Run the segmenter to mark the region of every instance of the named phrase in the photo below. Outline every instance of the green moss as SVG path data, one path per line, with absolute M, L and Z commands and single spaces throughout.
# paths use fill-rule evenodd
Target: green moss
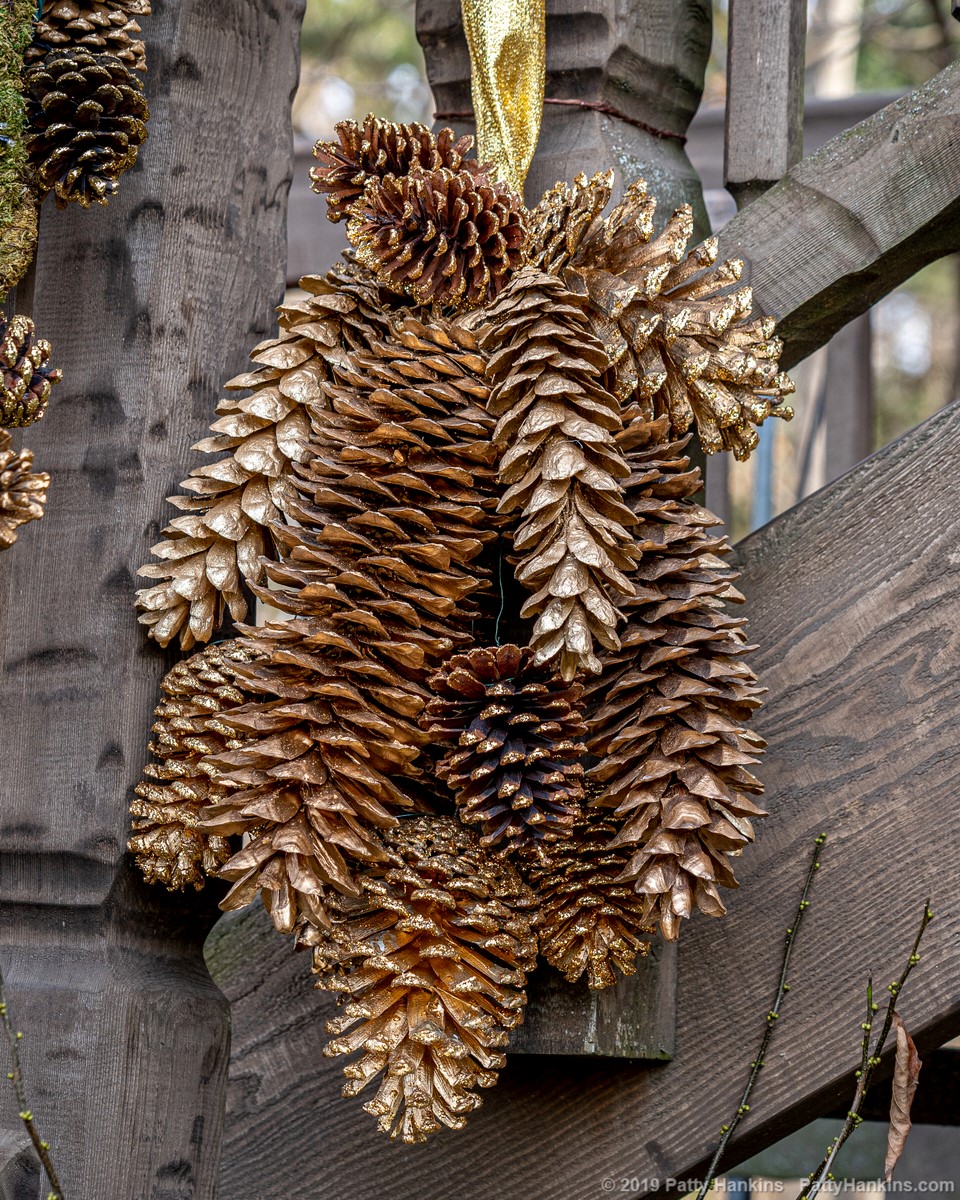
M 32 35 L 32 23 L 36 10 L 34 0 L 0 0 L 0 135 L 4 140 L 0 145 L 0 264 L 0 295 L 4 294 L 29 263 L 32 252 L 31 227 L 36 228 L 25 208 L 28 198 L 28 164 L 23 142 L 26 114 L 20 83 L 23 55 Z

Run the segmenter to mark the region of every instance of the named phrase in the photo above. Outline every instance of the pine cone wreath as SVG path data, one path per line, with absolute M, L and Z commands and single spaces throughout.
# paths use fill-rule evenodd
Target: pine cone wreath
M 450 128 L 435 134 L 423 124 L 394 124 L 369 114 L 361 125 L 353 121 L 341 121 L 335 127 L 338 141 L 317 141 L 313 152 L 320 165 L 310 170 L 311 186 L 316 193 L 327 196 L 328 220 L 337 223 L 349 215 L 350 206 L 361 197 L 369 180 L 381 180 L 388 175 L 403 176 L 415 168 L 430 172 L 445 168 L 455 173 L 463 169 L 474 172 L 481 169 L 475 161 L 466 157 L 474 141 L 469 135 L 457 139 Z
M 28 522 L 43 518 L 50 478 L 48 474 L 32 471 L 33 455 L 29 450 L 14 452 L 10 434 L 0 427 L 0 551 L 8 549 L 16 542 L 19 527 Z
M 588 771 L 588 787 L 600 805 L 614 809 L 622 827 L 611 845 L 632 850 L 622 875 L 644 899 L 643 923 L 657 923 L 667 939 L 677 938 L 681 920 L 696 909 L 717 917 L 726 911 L 717 888 L 737 886 L 729 859 L 753 838 L 751 819 L 765 814 L 751 798 L 763 789 L 749 770 L 764 746 L 763 740 L 745 727 L 763 692 L 743 657 L 753 648 L 745 644 L 742 620 L 727 615 L 723 602 L 743 599 L 731 583 L 737 577 L 721 558 L 730 551 L 725 539 L 709 532 L 720 520 L 691 500 L 701 487 L 700 473 L 682 453 L 684 442 L 669 442 L 669 418 L 646 421 L 637 407 L 625 413 L 625 429 L 618 439 L 632 470 L 626 497 L 639 518 L 635 533 L 643 556 L 631 575 L 637 593 L 622 604 L 628 616 L 620 652 L 605 655 L 603 676 L 587 683 L 588 750 L 599 762 Z
M 62 370 L 50 366 L 51 348 L 49 342 L 35 337 L 35 328 L 32 320 L 22 315 L 15 315 L 8 322 L 0 313 L 0 369 L 2 373 L 2 390 L 0 394 L 0 426 L 7 428 L 28 426 L 43 416 L 54 384 L 62 380 Z
M 93 0 L 44 0 L 40 16 L 35 27 L 34 38 L 25 55 L 27 65 L 41 60 L 51 50 L 75 47 L 83 47 L 95 53 L 110 53 L 130 70 L 146 71 L 145 45 L 136 35 L 142 31 L 134 16 L 150 14 L 149 0 L 109 0 L 103 3 Z
M 633 592 L 627 574 L 638 556 L 631 532 L 636 517 L 623 501 L 622 489 L 629 472 L 615 437 L 622 427 L 619 402 L 604 386 L 609 364 L 604 346 L 593 336 L 581 305 L 556 278 L 529 266 L 518 273 L 488 312 L 479 343 L 490 355 L 487 371 L 491 387 L 489 411 L 499 419 L 493 438 L 501 453 L 499 477 L 506 489 L 500 502 L 500 512 L 516 514 L 517 525 L 513 537 L 517 578 L 530 593 L 520 616 L 536 618 L 530 640 L 537 665 L 557 664 L 563 678 L 570 681 L 578 670 L 599 671 L 596 643 L 612 651 L 620 647 L 615 628 L 623 616 L 612 597 Z
M 246 702 L 239 678 L 238 666 L 255 660 L 256 653 L 235 639 L 204 648 L 193 656 L 174 665 L 161 684 L 163 698 L 154 711 L 154 741 L 148 748 L 157 761 L 143 768 L 148 779 L 135 786 L 136 798 L 131 805 L 134 832 L 127 844 L 148 882 L 165 884 L 171 891 L 193 885 L 198 890 L 234 852 L 227 838 L 203 833 L 200 820 L 205 809 L 223 798 L 224 790 L 216 774 L 205 763 L 206 756 L 238 747 L 243 740 L 210 720 Z
M 73 201 L 86 208 L 93 202 L 105 204 L 116 191 L 119 177 L 136 163 L 139 148 L 146 138 L 148 110 L 141 81 L 114 55 L 77 48 L 54 50 L 26 69 L 22 80 L 30 126 L 25 143 L 40 195 L 52 191 L 60 208 Z
M 594 808 L 578 816 L 570 837 L 548 847 L 539 855 L 526 853 L 520 860 L 526 879 L 537 896 L 538 906 L 534 925 L 540 939 L 540 954 L 572 984 L 586 974 L 588 986 L 597 991 L 614 985 L 617 980 L 616 967 L 625 977 L 635 973 L 637 956 L 645 956 L 649 949 L 649 937 L 656 930 L 645 920 L 645 900 L 635 892 L 631 883 L 620 880 L 631 856 L 631 850 L 609 846 L 618 833 L 618 822 L 607 812 Z
M 533 651 L 508 644 L 455 655 L 427 680 L 435 695 L 427 705 L 421 722 L 435 743 L 453 747 L 438 763 L 437 774 L 454 792 L 461 820 L 482 826 L 481 846 L 509 850 L 534 843 L 541 846 L 569 835 L 581 799 L 585 730 L 580 709 L 580 684 L 566 683 L 548 669 L 534 665 Z
M 522 201 L 503 184 L 488 176 L 442 168 L 434 171 L 413 170 L 408 175 L 371 179 L 352 209 L 346 232 L 360 259 L 389 287 L 412 296 L 416 303 L 477 306 L 495 297 L 523 260 L 525 233 Z
M 694 222 L 690 205 L 677 210 L 658 237 L 653 238 L 655 202 L 642 179 L 632 184 L 606 219 L 596 216 L 570 256 L 552 254 L 549 259 L 568 287 L 589 302 L 595 313 L 595 333 L 609 349 L 617 374 L 615 391 L 623 402 L 638 401 L 645 419 L 668 415 L 673 436 L 683 435 L 695 425 L 707 453 L 730 449 L 738 459 L 746 459 L 758 443 L 756 429 L 769 415 L 791 420 L 793 412 L 782 400 L 795 390 L 791 379 L 777 370 L 783 342 L 773 336 L 775 322 L 769 318 L 748 319 L 753 306 L 750 287 L 735 288 L 744 267 L 739 259 L 716 265 L 718 239 L 712 238 L 686 253 Z M 534 229 L 553 229 L 549 214 L 534 212 Z M 545 204 L 562 213 L 562 205 L 548 194 Z M 603 191 L 595 190 L 597 204 Z
M 387 834 L 388 860 L 365 879 L 363 897 L 334 901 L 332 929 L 314 934 L 314 965 L 319 987 L 337 994 L 344 1011 L 326 1025 L 333 1038 L 324 1051 L 327 1056 L 350 1055 L 343 1094 L 351 1098 L 376 1081 L 378 1091 L 363 1107 L 392 1138 L 415 1144 L 443 1126 L 458 1130 L 481 1101 L 474 1088 L 494 1086 L 511 1032 L 524 1018 L 526 973 L 536 965 L 536 940 L 530 925 L 531 895 L 509 863 L 486 856 L 473 834 L 449 817 L 429 816 L 403 821 Z

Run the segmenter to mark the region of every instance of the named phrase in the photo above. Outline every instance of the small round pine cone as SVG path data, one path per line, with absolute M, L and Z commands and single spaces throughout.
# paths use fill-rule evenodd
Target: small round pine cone
M 4 430 L 0 428 L 0 551 L 7 549 L 15 543 L 19 526 L 43 516 L 47 489 L 50 482 L 49 474 L 32 472 L 33 454 L 28 449 L 18 453 L 13 450 L 11 436 Z
M 416 303 L 475 306 L 491 300 L 504 287 L 512 273 L 522 265 L 526 230 L 521 200 L 503 184 L 486 175 L 440 168 L 434 171 L 413 170 L 407 176 L 369 180 L 362 196 L 353 206 L 346 233 L 362 261 L 388 288 L 411 295 Z
M 566 683 L 548 669 L 533 666 L 533 650 L 507 645 L 455 655 L 427 680 L 435 695 L 427 704 L 420 722 L 436 742 L 454 746 L 439 763 L 436 774 L 453 789 L 462 821 L 482 825 L 481 845 L 508 849 L 533 842 L 550 841 L 568 835 L 579 808 L 582 788 L 585 725 L 580 714 L 580 684 Z
M 317 141 L 313 152 L 320 165 L 310 170 L 311 186 L 316 193 L 327 195 L 328 220 L 337 223 L 349 215 L 349 206 L 360 198 L 370 178 L 382 179 L 387 175 L 403 176 L 414 167 L 430 171 L 442 168 L 458 171 L 462 168 L 476 173 L 479 165 L 466 157 L 473 144 L 473 137 L 466 136 L 456 139 L 452 130 L 444 129 L 436 134 L 420 123 L 395 124 L 369 114 L 361 125 L 353 121 L 340 121 L 335 127 L 339 141 Z
M 119 177 L 136 163 L 139 148 L 147 136 L 148 105 L 143 95 L 142 84 L 113 54 L 95 54 L 84 48 L 52 51 L 25 71 L 23 78 L 30 128 L 25 143 L 39 193 L 54 192 L 59 208 L 73 201 L 86 208 L 95 201 L 104 205 L 116 190 Z
M 0 314 L 0 370 L 2 374 L 2 388 L 0 392 L 0 426 L 7 428 L 24 427 L 40 419 L 44 414 L 53 385 L 62 379 L 62 371 L 58 368 L 52 368 L 49 362 L 51 350 L 49 342 L 34 337 L 35 328 L 32 320 L 22 315 L 16 315 L 7 322 Z

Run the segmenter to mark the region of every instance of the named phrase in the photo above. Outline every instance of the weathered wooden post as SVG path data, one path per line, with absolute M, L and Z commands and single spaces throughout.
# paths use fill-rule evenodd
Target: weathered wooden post
M 155 537 L 189 448 L 209 422 L 221 382 L 244 364 L 247 348 L 267 333 L 284 282 L 285 200 L 290 168 L 290 97 L 296 81 L 300 0 L 263 5 L 236 0 L 158 4 L 145 32 L 152 64 L 146 85 L 153 117 L 140 164 L 105 211 L 44 211 L 35 305 L 36 323 L 51 340 L 66 379 L 31 443 L 54 477 L 48 512 L 0 562 L 0 951 L 12 1010 L 22 1031 L 26 1089 L 70 1200 L 211 1197 L 216 1194 L 229 1030 L 227 1004 L 206 973 L 200 947 L 213 917 L 212 900 L 180 899 L 144 885 L 126 865 L 127 795 L 140 774 L 159 677 L 168 661 L 143 635 L 132 608 L 134 574 Z M 5 1086 L 0 1096 L 0 1126 L 18 1131 L 16 1110 Z

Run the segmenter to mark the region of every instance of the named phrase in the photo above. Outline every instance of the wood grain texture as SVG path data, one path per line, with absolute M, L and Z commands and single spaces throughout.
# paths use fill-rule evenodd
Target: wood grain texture
M 807 7 L 805 0 L 731 0 L 729 8 L 724 157 L 724 184 L 741 206 L 780 179 L 802 155 L 803 131 L 804 54 L 806 35 Z
M 339 1066 L 320 1057 L 321 1023 L 330 1001 L 316 995 L 316 1021 L 280 993 L 302 985 L 282 969 L 283 947 L 225 983 L 235 1014 L 235 1050 L 222 1192 L 233 1200 L 380 1200 L 586 1199 L 601 1196 L 604 1178 L 647 1181 L 689 1177 L 701 1169 L 734 1105 L 775 987 L 784 930 L 793 916 L 813 837 L 823 828 L 831 833 L 792 971 L 793 982 L 752 1107 L 731 1155 L 739 1160 L 847 1099 L 858 1059 L 863 986 L 871 970 L 880 988 L 898 973 L 927 895 L 938 915 L 901 1008 L 922 1053 L 960 1032 L 960 915 L 954 882 L 960 872 L 960 831 L 951 816 L 960 784 L 960 754 L 954 729 L 960 700 L 960 553 L 955 499 L 960 489 L 960 405 L 954 405 L 744 542 L 739 549 L 759 675 L 771 690 L 756 725 L 771 744 L 762 769 L 771 815 L 738 869 L 743 883 L 724 922 L 695 919 L 681 936 L 677 1054 L 672 1062 L 650 1067 L 587 1059 L 516 1056 L 465 1130 L 411 1151 L 389 1144 L 355 1102 L 339 1099 Z M 268 1019 L 255 1001 L 259 975 L 277 974 L 277 1009 Z
M 34 315 L 65 373 L 44 423 L 30 430 L 29 443 L 53 478 L 47 513 L 0 562 L 0 951 L 12 1009 L 23 1031 L 26 1088 L 71 1200 L 207 1199 L 215 1195 L 228 1041 L 227 1004 L 206 973 L 200 943 L 213 918 L 213 900 L 174 899 L 137 881 L 124 853 L 129 793 L 140 774 L 159 677 L 170 660 L 146 641 L 132 608 L 136 569 L 170 513 L 164 501 L 184 473 L 189 447 L 206 429 L 223 381 L 244 366 L 248 349 L 270 331 L 283 283 L 291 139 L 289 105 L 296 79 L 299 0 L 185 0 L 158 4 L 144 27 L 151 67 L 146 83 L 153 118 L 140 161 L 106 211 L 45 211 Z M 4 1088 L 0 1122 L 15 1127 L 16 1115 Z
M 758 309 L 776 318 L 786 343 L 782 364 L 788 368 L 828 341 L 835 332 L 929 262 L 960 249 L 960 64 L 954 64 L 920 87 L 834 139 L 790 169 L 786 176 L 727 224 L 720 234 L 720 254 L 748 259 L 747 280 L 752 284 Z

